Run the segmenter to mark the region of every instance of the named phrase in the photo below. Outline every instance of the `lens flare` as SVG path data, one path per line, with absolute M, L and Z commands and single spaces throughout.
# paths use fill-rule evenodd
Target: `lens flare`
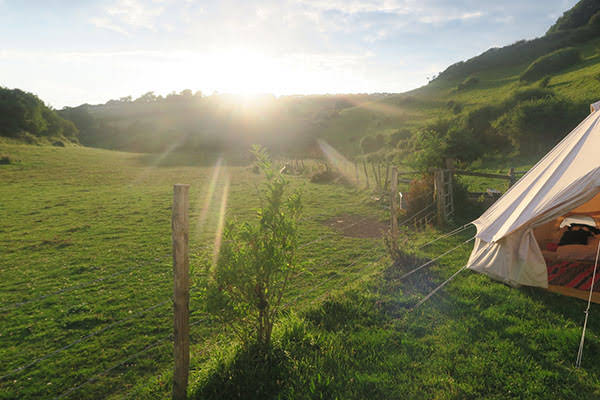
M 202 233 L 208 216 L 208 212 L 214 196 L 215 192 L 215 188 L 221 172 L 223 161 L 222 157 L 219 157 L 214 167 L 211 180 L 206 191 L 206 194 L 197 224 L 197 230 L 198 235 Z
M 222 193 L 221 200 L 221 204 L 219 212 L 219 216 L 216 233 L 215 234 L 215 242 L 213 258 L 213 266 L 215 266 L 218 260 L 218 257 L 222 241 L 222 237 L 225 221 L 225 217 L 228 198 L 230 183 L 230 178 L 228 174 L 225 174 L 225 181 Z
M 347 181 L 352 183 L 358 187 L 360 183 L 356 169 L 356 165 L 348 160 L 334 148 L 322 139 L 318 139 L 317 142 L 321 151 L 328 161 L 338 173 L 345 177 Z
M 181 146 L 181 144 L 188 138 L 184 136 L 174 142 L 164 151 L 157 157 L 153 161 L 151 165 L 144 169 L 140 175 L 135 179 L 134 183 L 138 183 L 146 178 L 150 173 L 154 169 L 159 166 L 162 161 L 171 153 L 177 148 Z

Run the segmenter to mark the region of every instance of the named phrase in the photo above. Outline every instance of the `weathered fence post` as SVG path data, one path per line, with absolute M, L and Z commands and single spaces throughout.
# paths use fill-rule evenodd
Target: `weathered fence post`
M 440 226 L 444 225 L 446 221 L 446 214 L 445 216 L 446 209 L 444 187 L 444 170 L 440 169 L 436 169 L 434 173 L 434 186 L 436 203 L 437 213 L 437 224 Z
M 369 189 L 369 183 L 368 170 L 366 164 L 366 162 L 363 158 L 362 163 L 363 163 L 363 167 L 365 174 L 366 184 L 366 188 Z
M 515 176 L 514 168 L 512 167 L 511 167 L 508 174 L 509 178 L 509 188 L 513 186 L 515 182 L 516 181 Z
M 392 173 L 390 185 L 391 207 L 391 231 L 393 243 L 393 246 L 396 247 L 399 233 L 398 230 L 398 220 L 397 215 L 398 207 L 397 203 L 398 193 L 397 187 L 398 181 L 398 170 L 396 166 L 392 166 Z
M 173 388 L 172 399 L 177 400 L 187 399 L 187 392 L 190 356 L 189 351 L 189 261 L 188 248 L 189 226 L 189 216 L 188 212 L 189 204 L 188 194 L 190 185 L 182 184 L 175 184 L 174 189 L 172 216 L 173 267 L 174 275 L 174 360 L 175 364 L 174 369 Z

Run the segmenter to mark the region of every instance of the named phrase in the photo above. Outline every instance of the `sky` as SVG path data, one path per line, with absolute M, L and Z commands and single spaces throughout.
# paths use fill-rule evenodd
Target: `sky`
M 37 95 L 48 104 L 57 109 L 84 103 L 96 104 L 130 95 L 135 98 L 149 91 L 162 94 L 189 89 L 209 95 L 215 92 L 244 94 L 271 93 L 276 95 L 338 93 L 402 92 L 425 85 L 429 78 L 453 63 L 470 58 L 488 49 L 543 35 L 556 19 L 575 4 L 577 0 L 277 0 L 0 0 L 0 86 L 25 90 Z

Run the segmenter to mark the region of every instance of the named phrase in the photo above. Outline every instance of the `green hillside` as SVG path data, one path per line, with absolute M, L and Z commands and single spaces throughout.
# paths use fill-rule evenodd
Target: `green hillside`
M 387 145 L 382 152 L 406 161 L 408 155 L 417 153 L 424 146 L 417 134 L 443 121 L 454 127 L 454 135 L 470 137 L 463 144 L 475 144 L 482 158 L 487 157 L 480 143 L 494 138 L 505 144 L 500 148 L 506 155 L 520 153 L 534 157 L 538 157 L 575 126 L 589 111 L 589 104 L 600 99 L 600 41 L 598 37 L 598 16 L 594 14 L 584 17 L 572 11 L 583 9 L 596 13 L 595 2 L 582 1 L 572 10 L 566 13 L 545 36 L 529 41 L 522 41 L 500 49 L 492 49 L 467 61 L 450 66 L 428 85 L 406 93 L 395 95 L 342 110 L 338 115 L 327 121 L 319 134 L 349 155 L 361 154 L 360 140 L 365 136 L 389 135 L 400 130 L 410 129 L 414 138 L 411 142 L 400 141 L 396 150 Z M 543 147 L 531 149 L 527 142 L 541 139 L 546 143 Z M 441 142 L 447 143 L 455 139 L 446 131 L 439 134 Z M 447 156 L 461 156 L 448 152 Z

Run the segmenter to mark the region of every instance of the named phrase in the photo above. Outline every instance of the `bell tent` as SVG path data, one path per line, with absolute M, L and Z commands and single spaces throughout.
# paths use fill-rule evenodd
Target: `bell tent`
M 541 287 L 568 295 L 588 299 L 588 293 L 600 276 L 594 272 L 600 237 L 600 199 L 600 102 L 591 105 L 591 114 L 532 168 L 479 218 L 473 222 L 477 229 L 474 247 L 466 267 L 514 286 L 525 285 Z M 600 303 L 600 294 L 594 291 L 592 300 Z

